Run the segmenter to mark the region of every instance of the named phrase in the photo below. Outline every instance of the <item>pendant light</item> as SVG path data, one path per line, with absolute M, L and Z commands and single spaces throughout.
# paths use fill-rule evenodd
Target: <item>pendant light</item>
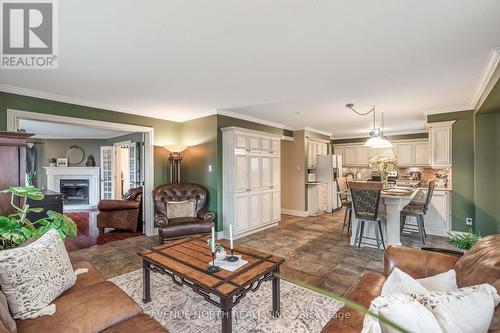
M 365 142 L 364 146 L 372 148 L 391 148 L 394 146 L 383 136 L 384 121 L 383 112 L 382 115 L 382 131 L 380 128 L 376 128 L 376 115 L 375 106 L 371 107 L 373 108 L 367 112 L 363 113 L 359 112 L 354 109 L 354 104 L 350 103 L 345 106 L 357 114 L 362 116 L 367 115 L 370 113 L 373 113 L 373 128 L 370 132 L 370 138 Z

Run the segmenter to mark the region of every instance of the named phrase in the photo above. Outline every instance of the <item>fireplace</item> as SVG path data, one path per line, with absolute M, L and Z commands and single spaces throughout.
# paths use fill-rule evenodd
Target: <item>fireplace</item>
M 60 179 L 60 191 L 63 195 L 63 201 L 64 205 L 89 205 L 89 179 Z

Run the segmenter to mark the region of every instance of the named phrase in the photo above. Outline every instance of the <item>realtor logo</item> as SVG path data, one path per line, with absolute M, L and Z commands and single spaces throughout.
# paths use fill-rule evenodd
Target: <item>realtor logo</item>
M 55 7 L 56 5 L 55 0 L 33 0 L 29 1 L 9 0 L 1 0 L 1 6 L 2 30 L 1 37 L 2 41 L 1 50 L 1 63 L 0 67 L 4 69 L 56 69 L 58 64 L 57 47 L 57 20 Z

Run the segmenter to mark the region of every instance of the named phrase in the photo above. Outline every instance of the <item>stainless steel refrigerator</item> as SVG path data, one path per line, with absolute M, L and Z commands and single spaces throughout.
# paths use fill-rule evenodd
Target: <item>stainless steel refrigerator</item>
M 316 171 L 316 179 L 319 181 L 323 181 L 327 183 L 327 212 L 331 212 L 342 207 L 341 203 L 340 198 L 338 194 L 336 180 L 337 178 L 342 176 L 342 155 L 325 155 L 323 156 L 318 156 Z

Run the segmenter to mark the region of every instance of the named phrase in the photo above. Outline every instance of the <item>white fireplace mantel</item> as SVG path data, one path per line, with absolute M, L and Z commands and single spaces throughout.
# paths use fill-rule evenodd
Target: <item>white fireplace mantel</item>
M 100 198 L 100 167 L 44 167 L 47 177 L 47 189 L 56 192 L 60 192 L 60 181 L 67 179 L 82 179 L 89 180 L 89 205 L 65 205 L 63 209 L 68 210 L 89 209 L 96 208 Z

